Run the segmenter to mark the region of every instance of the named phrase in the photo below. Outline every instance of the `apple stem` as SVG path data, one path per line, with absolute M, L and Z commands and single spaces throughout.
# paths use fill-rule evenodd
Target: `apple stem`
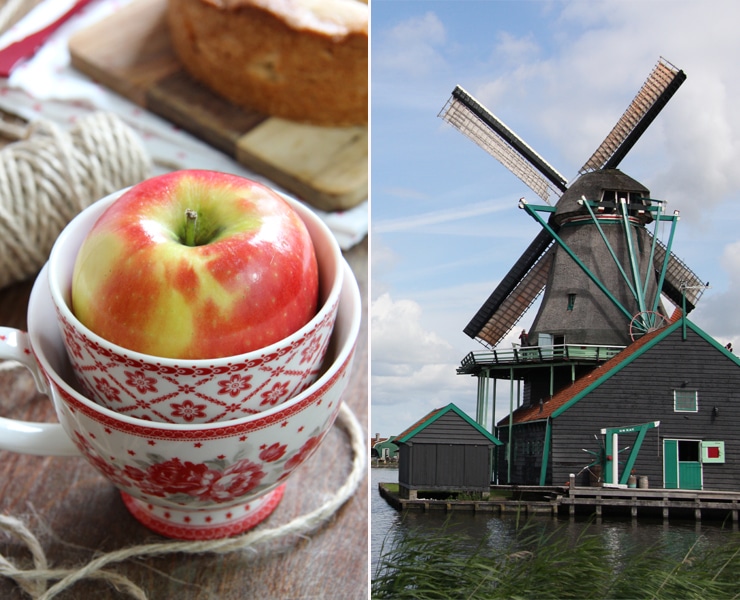
M 186 215 L 185 238 L 185 244 L 190 247 L 195 246 L 196 229 L 197 219 L 197 211 L 190 209 L 186 209 L 185 213 Z

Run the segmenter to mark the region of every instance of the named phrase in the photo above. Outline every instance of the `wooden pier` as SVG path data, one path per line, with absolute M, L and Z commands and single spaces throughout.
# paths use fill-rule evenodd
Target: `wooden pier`
M 633 517 L 646 516 L 660 516 L 664 519 L 675 518 L 687 518 L 699 521 L 703 519 L 731 519 L 734 527 L 738 525 L 738 512 L 740 508 L 740 492 L 719 492 L 700 490 L 654 489 L 597 487 L 570 487 L 558 500 L 559 507 L 566 507 L 569 515 L 574 515 L 578 512 L 594 514 L 598 517 L 606 512 L 612 514 L 627 514 Z
M 731 522 L 734 530 L 738 528 L 740 508 L 740 492 L 614 487 L 579 487 L 574 485 L 558 487 L 520 486 L 492 486 L 490 499 L 479 500 L 431 499 L 422 498 L 405 499 L 381 483 L 378 492 L 391 506 L 401 511 L 467 511 L 477 513 L 540 515 L 563 516 L 592 515 L 598 518 L 605 516 L 618 516 L 672 519 L 707 520 L 721 520 Z
M 420 498 L 414 499 L 405 499 L 388 489 L 382 482 L 379 486 L 379 494 L 394 508 L 403 512 L 408 510 L 421 511 L 466 511 L 478 513 L 494 513 L 549 514 L 557 516 L 558 510 L 558 504 L 551 499 L 533 500 L 503 500 L 499 499 L 479 500 L 440 500 Z

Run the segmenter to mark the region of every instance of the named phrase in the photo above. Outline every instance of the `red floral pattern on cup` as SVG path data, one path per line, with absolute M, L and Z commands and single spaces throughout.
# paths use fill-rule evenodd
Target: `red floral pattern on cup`
M 129 388 L 135 388 L 141 395 L 149 392 L 157 393 L 157 389 L 156 385 L 157 381 L 155 378 L 147 376 L 144 372 L 140 370 L 134 371 L 124 371 L 124 375 L 127 377 L 126 384 Z
M 179 417 L 186 422 L 191 422 L 202 419 L 206 417 L 206 404 L 196 404 L 189 400 L 185 400 L 180 404 L 176 403 L 172 403 L 171 406 L 173 409 L 172 416 Z
M 73 441 L 89 462 L 119 488 L 136 494 L 139 498 L 164 499 L 178 506 L 209 506 L 229 503 L 249 495 L 262 493 L 284 479 L 317 449 L 323 437 L 323 433 L 317 433 L 299 445 L 279 442 L 261 444 L 256 458 L 244 457 L 245 448 L 240 448 L 231 460 L 222 454 L 195 461 L 184 455 L 166 458 L 155 453 L 148 453 L 144 458 L 139 458 L 136 451 L 129 451 L 130 460 L 124 461 L 104 454 L 105 442 L 101 442 L 95 434 L 84 435 L 81 431 L 75 431 Z M 106 427 L 104 434 L 110 437 L 114 435 L 114 431 Z M 300 426 L 295 434 L 305 430 Z M 337 416 L 332 412 L 331 421 Z M 240 446 L 247 439 L 240 439 Z M 195 447 L 202 448 L 200 441 Z M 301 439 L 300 434 L 293 439 Z
M 266 462 L 273 462 L 282 458 L 286 451 L 287 445 L 276 442 L 268 446 L 266 444 L 260 447 L 260 453 L 259 455 L 260 459 Z
M 203 360 L 197 365 L 185 361 L 182 365 L 168 365 L 149 362 L 124 353 L 120 354 L 111 351 L 86 336 L 58 312 L 63 340 L 68 351 L 80 389 L 87 396 L 120 413 L 145 420 L 175 423 L 209 423 L 251 415 L 284 402 L 308 387 L 319 375 L 336 316 L 336 310 L 332 309 L 312 329 L 279 352 L 266 353 L 246 361 L 202 366 Z

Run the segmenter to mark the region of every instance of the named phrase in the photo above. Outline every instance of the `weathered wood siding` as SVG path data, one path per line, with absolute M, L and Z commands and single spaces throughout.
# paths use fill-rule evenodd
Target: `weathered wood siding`
M 660 428 L 648 430 L 634 468 L 637 475 L 647 476 L 651 487 L 663 487 L 663 439 L 682 439 L 724 442 L 726 455 L 725 464 L 703 464 L 703 488 L 717 490 L 740 490 L 740 367 L 690 328 L 684 341 L 681 327 L 616 373 L 608 380 L 553 421 L 552 442 L 552 473 L 548 485 L 566 482 L 571 472 L 579 475 L 579 484 L 588 484 L 588 472 L 584 470 L 592 456 L 582 449 L 597 451 L 601 428 L 635 425 L 660 420 Z M 674 412 L 674 389 L 698 390 L 698 413 Z M 633 445 L 636 435 L 619 435 L 619 448 Z M 629 452 L 622 452 L 619 459 L 626 462 Z
M 490 440 L 453 412 L 449 412 L 427 426 L 405 443 L 400 444 L 399 465 L 399 484 L 410 489 L 459 489 L 488 491 L 491 479 L 491 449 L 493 445 Z
M 470 444 L 491 444 L 490 440 L 455 413 L 451 411 L 446 413 L 413 436 L 410 441 L 412 444 L 427 443 Z

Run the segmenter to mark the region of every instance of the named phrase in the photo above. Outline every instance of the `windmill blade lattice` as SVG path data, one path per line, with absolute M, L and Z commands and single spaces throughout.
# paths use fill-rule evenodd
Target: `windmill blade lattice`
M 608 169 L 616 168 L 625 156 L 685 80 L 686 75 L 661 57 L 640 90 L 604 141 L 578 172 L 581 174 L 603 168 Z
M 557 200 L 567 187 L 567 180 L 551 166 L 503 123 L 460 86 L 456 86 L 450 98 L 438 116 L 453 126 L 500 162 L 546 202 L 550 204 Z
M 662 291 L 677 307 L 682 307 L 685 298 L 685 306 L 687 314 L 695 308 L 706 287 L 703 281 L 679 258 L 671 252 L 663 284 Z M 660 269 L 665 257 L 666 246 L 658 238 L 656 246 L 654 261 L 656 271 Z
M 535 239 L 519 260 L 502 280 L 483 306 L 464 329 L 465 333 L 490 348 L 495 347 L 511 330 L 540 295 L 545 287 L 552 262 L 552 256 L 554 252 L 554 240 L 544 229 Z

